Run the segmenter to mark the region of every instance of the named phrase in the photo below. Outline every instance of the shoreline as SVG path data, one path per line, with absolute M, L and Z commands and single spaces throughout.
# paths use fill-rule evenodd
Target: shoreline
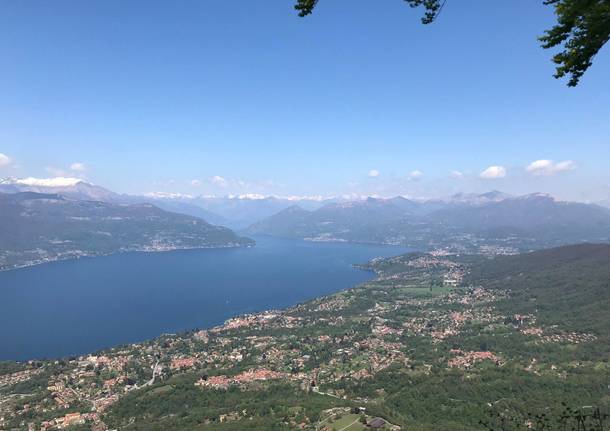
M 373 275 L 370 279 L 342 289 L 326 294 L 311 297 L 283 307 L 274 307 L 252 312 L 238 312 L 227 317 L 220 323 L 208 325 L 200 327 L 194 327 L 173 332 L 162 332 L 152 337 L 146 337 L 136 341 L 131 342 L 119 343 L 97 349 L 70 355 L 56 356 L 52 356 L 40 358 L 31 358 L 19 360 L 13 359 L 0 359 L 0 364 L 5 363 L 27 364 L 31 362 L 56 361 L 69 360 L 95 355 L 109 353 L 115 350 L 128 346 L 136 346 L 157 340 L 163 337 L 180 337 L 180 336 L 201 331 L 215 333 L 229 331 L 237 328 L 232 326 L 232 322 L 241 320 L 265 318 L 265 316 L 281 316 L 296 308 L 304 306 L 309 303 L 326 299 L 342 293 L 361 288 L 378 278 L 378 272 L 372 269 L 359 268 L 356 264 L 350 264 L 350 267 L 356 270 L 367 273 L 372 273 Z
M 255 241 L 254 244 L 215 246 L 179 247 L 173 247 L 161 249 L 137 248 L 139 249 L 124 249 L 106 253 L 87 253 L 66 257 L 61 257 L 45 260 L 35 261 L 25 264 L 21 264 L 5 267 L 7 266 L 0 266 L 0 272 L 6 272 L 29 268 L 38 266 L 60 262 L 76 261 L 82 258 L 91 258 L 106 257 L 116 255 L 132 253 L 148 253 L 152 254 L 179 251 L 196 250 L 219 249 L 250 248 L 257 246 Z

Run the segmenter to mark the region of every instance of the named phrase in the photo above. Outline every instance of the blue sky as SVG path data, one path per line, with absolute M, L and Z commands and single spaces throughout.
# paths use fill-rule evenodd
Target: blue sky
M 449 0 L 436 24 L 420 25 L 421 10 L 413 10 L 400 0 L 321 0 L 313 17 L 297 18 L 290 1 L 194 0 L 170 1 L 21 1 L 4 3 L 0 17 L 0 143 L 0 176 L 35 177 L 78 176 L 120 192 L 170 191 L 197 194 L 255 193 L 284 195 L 399 194 L 414 196 L 438 196 L 460 191 L 502 190 L 517 193 L 543 191 L 568 199 L 593 200 L 610 197 L 610 82 L 610 47 L 604 47 L 577 89 L 553 78 L 552 52 L 540 49 L 536 37 L 553 24 L 553 10 L 538 1 Z M 553 160 L 529 167 L 536 160 Z

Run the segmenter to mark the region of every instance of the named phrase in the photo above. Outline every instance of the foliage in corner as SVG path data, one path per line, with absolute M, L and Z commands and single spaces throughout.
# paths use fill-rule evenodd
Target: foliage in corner
M 432 23 L 435 19 L 442 8 L 444 1 L 438 0 L 404 0 L 413 8 L 421 6 L 424 6 L 426 10 L 422 19 L 422 23 L 427 24 Z M 297 0 L 295 7 L 300 17 L 304 17 L 312 13 L 318 2 L 318 0 Z
M 591 66 L 594 57 L 610 38 L 610 0 L 544 0 L 545 5 L 554 6 L 557 19 L 557 24 L 547 31 L 539 38 L 543 48 L 547 49 L 562 46 L 563 50 L 552 57 L 552 61 L 557 65 L 554 77 L 559 79 L 569 75 L 568 86 L 572 87 L 576 86 L 587 69 Z M 424 6 L 425 10 L 424 15 L 421 20 L 423 24 L 430 24 L 436 19 L 443 7 L 446 0 L 404 0 L 412 7 Z M 319 0 L 297 0 L 295 7 L 301 17 L 311 14 Z
M 538 39 L 542 42 L 542 47 L 546 49 L 562 45 L 564 49 L 553 57 L 553 62 L 557 65 L 555 77 L 559 79 L 569 74 L 568 86 L 576 86 L 584 73 L 591 66 L 593 58 L 610 38 L 610 0 L 546 0 L 545 5 L 554 5 L 558 23 Z

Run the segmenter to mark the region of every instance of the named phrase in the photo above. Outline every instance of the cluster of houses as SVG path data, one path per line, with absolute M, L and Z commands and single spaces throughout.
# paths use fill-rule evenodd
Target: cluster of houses
M 451 294 L 428 300 L 427 304 L 434 303 L 439 307 L 427 307 L 426 311 L 405 319 L 402 323 L 405 332 L 411 335 L 430 337 L 435 344 L 452 337 L 458 335 L 466 322 L 475 322 L 483 324 L 488 324 L 496 322 L 502 322 L 503 318 L 490 303 L 506 296 L 503 292 L 490 291 L 482 288 L 464 290 L 459 294 Z M 446 312 L 442 306 L 450 307 L 460 305 L 461 311 Z M 417 306 L 425 305 L 426 301 L 419 301 Z
M 486 361 L 490 361 L 494 364 L 500 366 L 503 364 L 502 358 L 495 354 L 489 351 L 463 351 L 460 349 L 453 349 L 449 352 L 455 356 L 448 361 L 448 366 L 454 368 L 468 369 L 479 362 Z
M 264 381 L 278 379 L 286 377 L 288 374 L 261 368 L 259 369 L 251 369 L 231 377 L 225 375 L 211 376 L 205 376 L 198 380 L 195 385 L 203 388 L 222 389 L 226 390 L 232 385 L 242 385 L 258 381 Z
M 18 371 L 11 373 L 0 375 L 0 388 L 11 386 L 28 380 L 32 378 L 41 372 L 42 368 L 35 367 L 31 366 L 33 367 L 27 369 Z
M 65 429 L 77 425 L 81 425 L 90 422 L 92 431 L 106 431 L 107 427 L 100 421 L 99 416 L 95 413 L 77 413 L 68 413 L 63 416 L 47 421 L 43 421 L 40 427 L 40 431 L 44 431 L 58 429 Z M 31 431 L 34 431 L 35 427 L 30 427 Z
M 333 384 L 347 380 L 360 381 L 371 377 L 394 364 L 408 365 L 414 361 L 406 337 L 425 337 L 435 346 L 461 333 L 469 321 L 485 325 L 510 325 L 525 335 L 537 337 L 540 342 L 580 343 L 595 340 L 593 335 L 544 330 L 535 325 L 535 316 L 517 314 L 503 317 L 494 307 L 494 302 L 507 297 L 507 293 L 481 287 L 461 289 L 440 295 L 419 296 L 401 295 L 391 286 L 380 293 L 366 310 L 350 311 L 351 306 L 358 303 L 356 290 L 315 300 L 284 311 L 271 311 L 236 317 L 215 328 L 179 335 L 163 336 L 154 341 L 111 349 L 103 355 L 87 355 L 67 361 L 48 381 L 47 398 L 17 411 L 3 411 L 0 404 L 0 423 L 10 417 L 29 417 L 32 412 L 47 415 L 56 411 L 57 418 L 35 424 L 35 430 L 61 429 L 73 424 L 88 423 L 104 431 L 103 414 L 126 394 L 177 373 L 196 372 L 202 377 L 194 384 L 202 390 L 219 390 L 280 380 L 291 382 L 302 389 L 323 388 L 325 394 L 339 398 L 347 396 L 342 389 L 333 389 Z M 442 274 L 460 284 L 467 269 L 439 255 L 422 256 L 400 263 L 427 276 L 431 270 L 437 275 Z M 468 370 L 479 363 L 486 362 L 501 365 L 505 359 L 489 351 L 467 351 L 452 349 L 446 367 Z M 44 371 L 44 367 L 33 366 L 0 376 L 0 388 L 27 381 Z M 79 413 L 65 413 L 77 405 L 88 406 Z M 398 277 L 401 288 L 403 275 L 394 273 L 384 280 Z M 372 429 L 382 429 L 373 421 L 366 425 Z M 230 370 L 239 366 L 241 373 L 233 374 Z M 243 372 L 245 359 L 251 365 Z M 344 328 L 359 327 L 356 331 Z M 433 366 L 425 363 L 422 368 Z

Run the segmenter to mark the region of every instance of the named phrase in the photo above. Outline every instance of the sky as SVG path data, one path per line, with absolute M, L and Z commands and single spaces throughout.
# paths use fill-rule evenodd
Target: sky
M 594 201 L 610 198 L 610 46 L 603 48 L 577 88 L 567 88 L 565 80 L 553 79 L 552 51 L 541 49 L 536 38 L 554 23 L 554 11 L 539 0 L 449 0 L 435 23 L 425 26 L 418 21 L 423 13 L 400 0 L 322 0 L 312 17 L 298 18 L 291 1 L 161 0 L 57 0 L 50 2 L 24 0 L 3 3 L 0 25 L 0 177 L 76 177 L 125 193 L 170 192 L 210 195 L 254 193 L 279 196 L 400 195 L 415 197 L 438 197 L 460 192 L 503 191 L 513 193 L 547 192 L 563 199 Z

